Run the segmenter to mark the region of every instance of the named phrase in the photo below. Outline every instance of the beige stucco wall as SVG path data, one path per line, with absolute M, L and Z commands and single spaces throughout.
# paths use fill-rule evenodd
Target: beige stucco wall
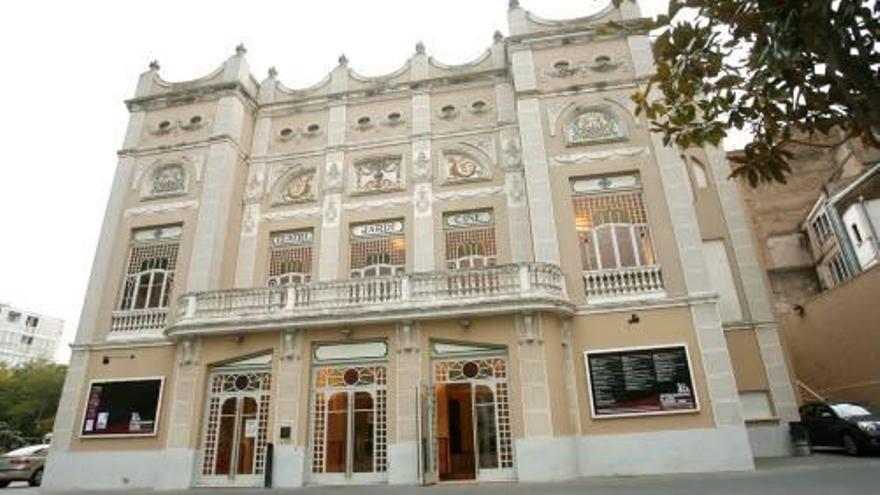
M 880 291 L 880 267 L 876 267 L 829 291 L 823 292 L 803 302 L 803 317 L 793 313 L 782 317 L 783 333 L 791 353 L 794 368 L 800 381 L 823 396 L 837 400 L 865 401 L 880 406 L 880 352 L 877 343 L 880 338 L 880 327 L 877 322 L 877 295 Z

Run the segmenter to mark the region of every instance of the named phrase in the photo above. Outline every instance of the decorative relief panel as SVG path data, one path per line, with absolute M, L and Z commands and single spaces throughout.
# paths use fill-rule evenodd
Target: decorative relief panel
M 599 108 L 591 108 L 585 109 L 581 108 L 573 119 L 565 125 L 566 143 L 570 145 L 592 144 L 606 142 L 625 138 L 620 120 L 610 111 Z
M 447 183 L 462 182 L 480 180 L 491 179 L 491 173 L 490 168 L 469 154 L 456 151 L 446 151 L 442 153 L 442 175 Z
M 151 175 L 147 195 L 149 197 L 159 197 L 186 193 L 188 184 L 186 171 L 182 164 L 168 164 L 156 168 Z
M 351 175 L 351 192 L 366 194 L 400 190 L 404 188 L 403 161 L 400 155 L 371 158 L 356 162 L 352 168 Z
M 301 165 L 297 165 L 289 172 L 278 181 L 272 199 L 273 204 L 279 205 L 296 204 L 314 201 L 316 198 L 316 171 L 314 167 L 305 167 Z

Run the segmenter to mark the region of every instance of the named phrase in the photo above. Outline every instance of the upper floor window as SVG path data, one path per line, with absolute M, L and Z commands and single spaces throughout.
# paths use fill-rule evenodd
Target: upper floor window
M 371 222 L 355 225 L 351 227 L 350 258 L 350 274 L 352 278 L 398 275 L 403 273 L 405 269 L 406 247 L 404 224 L 402 219 Z
M 16 311 L 9 311 L 7 314 L 7 320 L 12 323 L 15 323 L 19 321 L 21 317 L 21 313 Z
M 840 253 L 836 252 L 829 257 L 826 262 L 822 264 L 822 271 L 824 271 L 824 277 L 826 288 L 831 288 L 836 286 L 851 277 L 850 274 Z
M 444 225 L 447 269 L 455 269 L 474 268 L 495 265 L 497 260 L 497 249 L 495 235 L 493 212 L 489 209 L 455 212 L 444 215 Z
M 609 270 L 656 265 L 653 242 L 647 222 L 647 217 L 638 174 L 580 178 L 572 181 L 574 209 L 583 269 L 587 271 Z
M 571 145 L 587 144 L 619 139 L 624 137 L 623 130 L 620 122 L 614 114 L 607 110 L 594 108 L 581 110 L 567 125 L 566 130 L 567 143 Z
M 818 246 L 822 246 L 833 234 L 833 233 L 829 219 L 825 213 L 821 213 L 813 220 L 812 225 L 813 232 L 816 238 Z
M 162 308 L 166 308 L 169 304 L 173 289 L 174 277 L 178 254 L 179 242 L 182 231 L 180 226 L 157 227 L 134 231 L 131 243 L 123 290 L 118 309 L 123 311 Z
M 273 233 L 271 237 L 271 249 L 268 284 L 270 287 L 306 283 L 311 280 L 312 272 L 312 250 L 314 233 L 312 229 L 299 230 Z
M 26 320 L 26 325 L 27 327 L 36 328 L 39 324 L 39 318 L 35 316 L 28 316 Z

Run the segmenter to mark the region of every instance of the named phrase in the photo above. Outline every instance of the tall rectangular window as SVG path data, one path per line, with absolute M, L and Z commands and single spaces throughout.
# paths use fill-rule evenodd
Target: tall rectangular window
M 475 268 L 495 265 L 497 260 L 497 248 L 495 236 L 494 217 L 491 209 L 448 213 L 444 215 L 444 222 L 446 257 L 447 268 L 453 270 L 458 269 Z
M 405 272 L 406 246 L 404 223 L 402 219 L 378 221 L 353 225 L 351 229 L 350 252 L 350 274 L 352 278 L 357 278 L 398 275 Z
M 579 178 L 572 181 L 574 210 L 583 269 L 587 271 L 612 270 L 657 265 L 638 174 L 621 175 Z
M 124 311 L 161 308 L 166 308 L 169 304 L 172 294 L 182 226 L 167 226 L 135 230 L 132 237 L 123 290 L 118 309 Z
M 311 281 L 312 273 L 313 240 L 314 236 L 312 228 L 300 230 L 272 233 L 271 238 L 271 251 L 269 263 L 268 283 L 269 287 L 306 283 Z

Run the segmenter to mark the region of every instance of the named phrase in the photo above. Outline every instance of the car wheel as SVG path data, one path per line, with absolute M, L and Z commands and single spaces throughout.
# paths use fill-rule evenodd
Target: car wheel
M 856 440 L 852 435 L 848 434 L 843 434 L 843 443 L 844 449 L 847 455 L 854 456 L 858 456 L 860 453 L 860 449 L 858 444 Z
M 6 488 L 11 482 L 10 480 L 0 480 L 0 488 Z
M 42 482 L 43 472 L 43 467 L 34 472 L 30 479 L 28 480 L 28 484 L 32 487 L 36 487 L 40 486 Z

